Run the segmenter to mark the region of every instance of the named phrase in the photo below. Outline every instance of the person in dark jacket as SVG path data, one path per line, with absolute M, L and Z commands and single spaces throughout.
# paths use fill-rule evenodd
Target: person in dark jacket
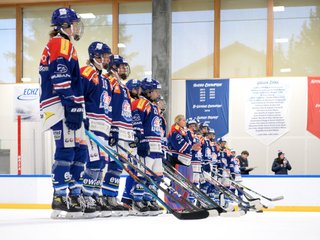
M 239 160 L 241 175 L 249 175 L 249 172 L 253 170 L 255 168 L 251 168 L 247 167 L 249 166 L 248 160 L 249 152 L 245 150 L 240 153 L 242 154 L 236 157 L 239 159 Z
M 288 174 L 288 170 L 291 170 L 292 168 L 289 162 L 285 157 L 285 154 L 283 152 L 279 152 L 278 154 L 278 158 L 274 159 L 273 165 L 272 166 L 272 170 L 276 175 L 279 174 L 283 174 L 287 175 Z

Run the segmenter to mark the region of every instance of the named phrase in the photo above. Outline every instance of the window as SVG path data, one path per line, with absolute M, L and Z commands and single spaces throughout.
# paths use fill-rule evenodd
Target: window
M 119 9 L 119 54 L 125 58 L 129 62 L 131 69 L 131 74 L 128 78 L 134 78 L 141 79 L 146 76 L 151 76 L 151 72 L 152 70 L 151 66 L 152 60 L 151 48 L 152 44 L 152 7 L 151 2 L 137 2 L 133 3 L 126 3 L 120 4 Z
M 172 2 L 172 78 L 176 79 L 205 78 L 213 78 L 213 54 L 214 40 L 213 42 L 214 34 L 214 9 L 213 11 L 214 4 L 213 0 L 201 0 L 197 1 L 191 0 L 178 0 Z
M 95 41 L 100 41 L 106 43 L 112 50 L 112 8 L 111 4 L 92 4 L 88 9 L 88 5 L 82 5 L 78 4 L 80 5 L 75 5 L 71 6 L 76 12 L 80 14 L 81 17 L 84 24 L 84 33 L 82 37 L 79 41 L 74 41 L 75 47 L 78 53 L 80 67 L 85 65 L 88 58 L 88 48 L 91 43 Z
M 59 7 L 53 6 L 39 6 L 37 7 L 27 7 L 23 8 L 23 72 L 22 76 L 24 81 L 35 82 L 39 81 L 38 77 L 39 73 L 38 72 L 39 64 L 42 52 L 47 43 L 49 39 L 49 33 L 52 28 L 50 27 L 51 23 L 52 12 Z
M 260 77 L 266 75 L 266 64 L 267 14 L 267 0 L 244 0 L 240 1 L 236 0 L 223 0 L 221 3 L 221 31 L 220 76 L 223 77 Z
M 319 57 L 320 53 L 320 2 L 317 0 L 307 0 L 303 1 L 289 0 L 275 0 L 274 5 L 274 75 L 281 76 L 296 76 L 319 75 L 320 71 Z
M 15 69 L 16 61 L 16 12 L 15 8 L 0 8 L 0 33 L 1 37 L 0 52 L 0 83 L 16 83 L 16 67 Z

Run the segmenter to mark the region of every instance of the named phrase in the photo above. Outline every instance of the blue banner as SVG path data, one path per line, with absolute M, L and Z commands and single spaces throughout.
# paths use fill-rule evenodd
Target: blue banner
M 222 137 L 228 133 L 229 129 L 229 79 L 223 79 L 215 80 L 186 80 L 186 117 L 188 118 L 192 117 L 193 118 L 197 117 L 200 122 L 204 122 L 208 123 L 210 127 L 214 129 L 216 134 L 216 138 Z

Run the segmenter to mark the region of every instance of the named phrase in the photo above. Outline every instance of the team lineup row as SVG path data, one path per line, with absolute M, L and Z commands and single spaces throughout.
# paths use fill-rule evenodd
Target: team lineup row
M 88 48 L 89 58 L 86 65 L 80 68 L 77 53 L 71 40 L 80 40 L 84 29 L 80 18 L 74 10 L 67 8 L 59 8 L 53 12 L 51 21 L 53 29 L 50 33 L 50 39 L 43 51 L 39 69 L 41 90 L 40 101 L 41 115 L 44 130 L 52 130 L 56 147 L 52 169 L 53 196 L 52 207 L 52 218 L 78 218 L 137 215 L 157 215 L 164 212 L 158 201 L 172 213 L 182 212 L 199 213 L 209 210 L 219 212 L 234 212 L 233 202 L 238 203 L 240 211 L 261 210 L 262 206 L 259 200 L 245 194 L 244 186 L 237 182 L 241 181 L 238 161 L 226 147 L 226 142 L 222 139 L 216 142 L 214 138 L 214 130 L 204 123 L 198 124 L 196 119 L 187 119 L 182 115 L 178 115 L 172 127 L 167 131 L 166 122 L 163 115 L 165 103 L 160 94 L 161 88 L 159 81 L 149 78 L 141 80 L 131 79 L 124 84 L 130 73 L 130 66 L 123 57 L 113 54 L 107 44 L 97 41 L 91 43 Z M 120 175 L 124 168 L 129 174 L 120 204 L 117 198 L 119 189 Z M 165 193 L 165 201 L 161 200 L 157 194 L 158 188 Z M 165 175 L 170 182 L 164 180 L 162 175 Z M 195 215 L 185 215 L 191 218 Z

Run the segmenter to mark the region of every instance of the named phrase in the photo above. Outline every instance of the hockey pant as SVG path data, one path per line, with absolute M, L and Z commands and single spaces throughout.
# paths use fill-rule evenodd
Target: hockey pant
M 62 119 L 61 121 L 57 123 L 51 127 L 54 136 L 56 148 L 54 156 L 54 162 L 52 168 L 52 179 L 54 191 L 54 195 L 59 196 L 67 196 L 67 190 L 69 187 L 70 193 L 68 194 L 75 196 L 80 195 L 82 182 L 82 178 L 81 177 L 84 170 L 84 165 L 87 160 L 87 147 L 85 143 L 84 132 L 83 127 L 76 131 L 70 130 L 66 126 Z
M 100 149 L 92 140 L 87 139 L 88 145 L 88 161 L 86 164 L 86 166 L 83 177 L 83 187 L 82 191 L 85 196 L 100 196 L 101 194 L 102 179 L 103 171 L 107 163 L 108 156 L 102 151 Z

